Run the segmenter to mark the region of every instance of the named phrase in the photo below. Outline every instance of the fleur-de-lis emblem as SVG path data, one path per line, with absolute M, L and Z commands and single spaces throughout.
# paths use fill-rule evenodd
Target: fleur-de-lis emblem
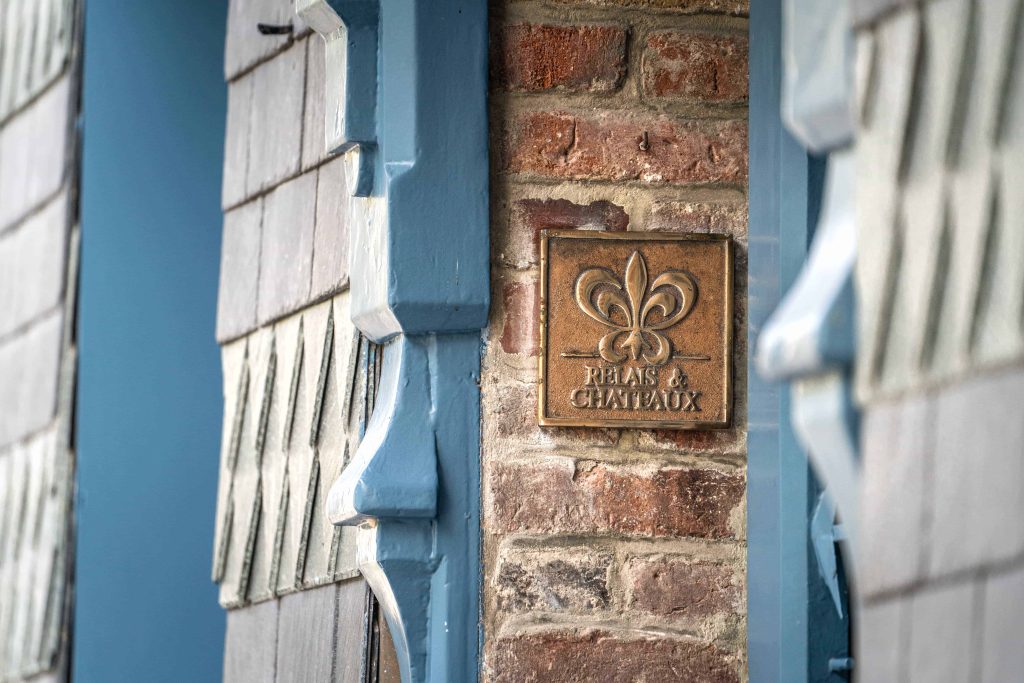
M 599 356 L 609 363 L 618 364 L 629 358 L 636 361 L 641 359 L 651 365 L 662 365 L 670 359 L 673 352 L 671 340 L 660 332 L 682 321 L 692 311 L 697 295 L 697 287 L 692 277 L 680 271 L 667 271 L 657 276 L 648 288 L 647 266 L 643 256 L 635 250 L 627 261 L 624 281 L 620 281 L 614 272 L 604 267 L 593 268 L 583 271 L 576 281 L 575 296 L 577 304 L 584 313 L 612 330 L 602 337 L 598 345 Z

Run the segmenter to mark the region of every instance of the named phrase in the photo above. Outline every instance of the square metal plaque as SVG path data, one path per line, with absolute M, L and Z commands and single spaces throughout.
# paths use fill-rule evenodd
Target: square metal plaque
M 728 427 L 731 418 L 733 263 L 731 238 L 721 235 L 547 230 L 541 237 L 540 376 L 538 416 L 541 425 L 566 426 L 701 429 Z

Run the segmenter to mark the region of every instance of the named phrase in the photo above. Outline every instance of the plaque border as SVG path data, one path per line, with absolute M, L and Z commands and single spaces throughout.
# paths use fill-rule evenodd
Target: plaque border
M 717 233 L 695 233 L 582 231 L 578 229 L 545 229 L 541 231 L 540 244 L 539 332 L 540 336 L 538 372 L 538 425 L 548 427 L 578 427 L 695 430 L 727 429 L 732 423 L 733 376 L 734 293 L 734 253 L 732 235 Z M 592 419 L 553 417 L 547 415 L 546 396 L 548 329 L 549 248 L 551 239 L 577 239 L 586 240 L 678 242 L 724 242 L 726 259 L 725 274 L 726 309 L 725 314 L 726 329 L 723 337 L 724 377 L 725 385 L 723 395 L 724 415 L 722 420 L 678 421 L 654 420 Z

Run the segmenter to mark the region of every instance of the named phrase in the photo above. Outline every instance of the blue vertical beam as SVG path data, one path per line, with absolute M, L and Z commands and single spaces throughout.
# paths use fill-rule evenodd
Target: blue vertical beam
M 822 583 L 815 570 L 807 531 L 818 489 L 806 458 L 790 425 L 790 404 L 788 387 L 760 380 L 752 357 L 749 362 L 748 515 L 748 639 L 750 680 L 755 683 L 796 683 L 831 680 L 825 644 L 845 637 L 845 628 L 838 628 L 822 605 Z M 749 348 L 755 350 L 758 333 L 798 273 L 805 259 L 820 200 L 821 166 L 785 131 L 779 114 L 782 77 L 782 16 L 780 0 L 752 2 L 750 19 Z
M 226 94 L 222 80 L 226 1 L 182 0 L 176 2 L 86 2 L 82 198 L 82 258 L 79 319 L 80 379 L 78 383 L 78 524 L 73 672 L 75 681 L 216 681 L 221 677 L 224 619 L 208 576 L 215 504 L 221 413 L 219 353 L 214 338 L 221 216 L 219 207 Z

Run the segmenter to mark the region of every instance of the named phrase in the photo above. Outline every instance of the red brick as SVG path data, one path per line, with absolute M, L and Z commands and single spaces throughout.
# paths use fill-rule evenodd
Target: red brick
M 559 612 L 568 610 L 579 611 L 591 611 L 606 608 L 610 601 L 609 575 L 612 558 L 611 552 L 602 552 L 587 548 L 557 548 L 545 551 L 525 550 L 514 547 L 505 550 L 499 559 L 496 581 L 498 610 L 502 612 L 546 611 Z
M 555 89 L 569 91 L 606 92 L 618 89 L 626 74 L 626 33 L 623 28 L 612 26 L 564 26 L 521 23 L 504 26 L 492 35 L 492 84 L 507 90 L 523 92 L 539 92 Z
M 600 464 L 578 470 L 571 460 L 525 464 L 492 462 L 488 472 L 488 486 L 492 497 L 490 527 L 499 532 L 568 533 L 613 533 L 644 536 L 673 537 L 731 538 L 735 535 L 728 522 L 733 510 L 744 501 L 745 483 L 742 476 L 709 469 L 668 467 L 652 471 L 639 471 L 623 466 Z
M 550 631 L 530 633 L 492 640 L 485 666 L 485 678 L 493 683 L 629 683 L 641 681 L 652 683 L 667 683 L 671 681 L 684 681 L 688 683 L 735 683 L 739 681 L 739 665 L 735 658 L 711 645 L 662 637 L 649 638 L 594 629 L 580 632 L 566 631 Z
M 542 429 L 537 423 L 537 385 L 516 382 L 508 385 L 488 385 L 484 387 L 484 400 L 491 407 L 487 416 L 488 422 L 494 425 L 494 436 L 504 443 L 512 441 L 520 444 L 541 442 L 543 435 L 560 444 L 583 445 L 599 447 L 616 445 L 622 430 L 609 428 L 599 428 L 547 427 Z
M 521 266 L 537 264 L 539 260 L 539 240 L 541 229 L 576 229 L 625 231 L 630 221 L 623 207 L 604 200 L 595 201 L 585 205 L 575 203 L 565 199 L 524 199 L 516 202 L 512 208 L 509 225 L 508 252 L 505 256 Z
M 688 14 L 708 13 L 713 14 L 726 14 L 736 16 L 745 16 L 749 14 L 749 0 L 556 0 L 564 4 L 578 4 L 585 3 L 593 5 L 630 7 L 662 10 Z
M 535 356 L 539 353 L 538 327 L 539 307 L 538 287 L 537 283 L 508 282 L 503 285 L 502 295 L 504 318 L 500 344 L 505 353 Z
M 503 149 L 503 169 L 508 172 L 563 179 L 620 181 L 640 181 L 652 184 L 675 184 L 744 183 L 747 175 L 747 129 L 744 121 L 698 121 L 675 119 L 664 115 L 615 112 L 580 114 L 541 111 L 520 113 L 511 121 Z
M 654 204 L 646 229 L 652 230 L 687 233 L 719 233 L 742 237 L 747 236 L 748 218 L 747 207 L 745 203 L 675 201 L 659 201 Z
M 654 33 L 648 37 L 643 62 L 643 83 L 646 94 L 651 97 L 706 103 L 744 103 L 748 96 L 748 41 L 745 35 L 705 34 L 674 30 Z
M 721 613 L 733 613 L 742 610 L 742 592 L 733 570 L 726 565 L 675 556 L 656 556 L 630 558 L 623 568 L 623 576 L 627 586 L 628 605 L 632 609 L 660 616 L 687 619 L 699 618 Z

